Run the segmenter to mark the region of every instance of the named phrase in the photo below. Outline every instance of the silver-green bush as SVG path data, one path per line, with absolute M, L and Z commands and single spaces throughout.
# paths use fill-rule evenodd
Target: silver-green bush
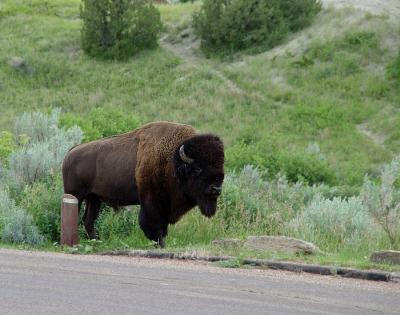
M 61 163 L 65 155 L 71 147 L 81 142 L 83 137 L 83 133 L 79 127 L 75 126 L 68 129 L 62 129 L 57 126 L 59 111 L 55 110 L 51 115 L 47 116 L 40 113 L 28 114 L 25 113 L 17 119 L 15 126 L 15 132 L 21 133 L 27 136 L 28 140 L 26 144 L 21 144 L 19 148 L 10 155 L 8 162 L 7 180 L 11 186 L 18 187 L 22 187 L 23 185 L 32 183 L 53 173 L 60 168 Z
M 332 250 L 336 250 L 343 246 L 357 246 L 364 240 L 369 240 L 380 231 L 369 216 L 367 211 L 363 205 L 360 197 L 343 198 L 339 197 L 335 197 L 332 199 L 326 199 L 320 195 L 316 195 L 303 211 L 299 212 L 297 216 L 286 224 L 286 230 L 292 235 L 318 244 L 323 248 Z
M 33 223 L 32 217 L 27 214 L 25 210 L 18 207 L 5 189 L 0 189 L 0 233 L 2 242 L 17 243 L 24 243 L 32 245 L 37 245 L 43 243 L 44 237 L 39 232 L 37 228 Z
M 361 194 L 362 199 L 365 206 L 368 210 L 370 214 L 381 226 L 387 235 L 392 245 L 400 243 L 400 190 L 396 186 L 396 181 L 400 179 L 400 157 L 396 157 L 390 164 L 384 166 L 381 175 L 381 183 L 379 184 L 372 181 L 367 177 L 365 179 Z
M 239 225 L 249 228 L 256 232 L 265 233 L 283 233 L 282 228 L 284 223 L 292 219 L 298 212 L 302 211 L 308 202 L 317 194 L 321 194 L 328 197 L 336 194 L 336 190 L 325 185 L 319 185 L 309 186 L 301 182 L 290 183 L 284 175 L 280 174 L 276 178 L 269 180 L 263 172 L 252 166 L 245 166 L 240 173 L 228 173 L 225 178 L 223 191 L 220 201 L 220 215 L 224 221 L 224 226 Z
M 31 113 L 24 112 L 21 116 L 17 117 L 14 123 L 14 135 L 17 139 L 15 140 L 20 141 L 20 136 L 22 135 L 27 136 L 29 142 L 43 142 L 51 138 L 54 132 L 59 127 L 57 127 L 60 114 L 60 109 L 54 109 L 49 116 L 39 111 Z

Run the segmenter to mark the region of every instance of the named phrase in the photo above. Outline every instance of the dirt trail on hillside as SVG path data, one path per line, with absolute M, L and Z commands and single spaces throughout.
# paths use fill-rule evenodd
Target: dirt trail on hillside
M 361 9 L 370 12 L 374 14 L 386 14 L 390 16 L 400 17 L 400 0 L 323 0 L 322 3 L 326 6 L 332 5 L 336 7 L 353 7 L 357 9 Z

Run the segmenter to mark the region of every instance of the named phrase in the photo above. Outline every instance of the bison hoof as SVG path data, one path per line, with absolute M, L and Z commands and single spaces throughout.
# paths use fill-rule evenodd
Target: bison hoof
M 156 248 L 165 248 L 165 242 L 163 238 L 160 238 L 156 244 L 155 245 Z

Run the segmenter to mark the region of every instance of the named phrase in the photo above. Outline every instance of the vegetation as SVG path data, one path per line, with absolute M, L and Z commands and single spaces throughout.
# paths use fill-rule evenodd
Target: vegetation
M 146 48 L 153 48 L 157 46 L 157 40 L 161 30 L 160 14 L 151 1 L 145 0 L 99 0 L 83 0 L 83 5 L 81 8 L 81 17 L 83 21 L 83 25 L 81 33 L 82 48 L 90 55 L 113 59 L 125 59 Z
M 138 127 L 141 121 L 132 113 L 125 113 L 114 108 L 103 108 L 99 107 L 92 110 L 86 115 L 80 116 L 70 113 L 65 113 L 60 120 L 60 126 L 70 128 L 74 126 L 78 126 L 84 131 L 84 142 L 86 142 L 130 131 Z
M 290 31 L 295 32 L 311 24 L 312 19 L 321 10 L 321 4 L 316 0 L 304 0 L 300 1 L 280 0 L 266 0 L 262 1 L 254 0 L 205 0 L 200 10 L 194 14 L 193 21 L 193 25 L 196 33 L 201 39 L 202 48 L 207 51 L 216 51 L 221 50 L 228 52 L 252 48 L 257 44 L 257 50 L 270 48 L 274 46 L 285 38 Z
M 314 17 L 312 25 L 298 33 L 292 33 L 304 26 L 301 18 L 278 47 L 263 53 L 232 58 L 223 62 L 219 59 L 208 60 L 198 55 L 180 58 L 162 47 L 138 53 L 135 58 L 119 62 L 90 57 L 81 50 L 79 0 L 45 1 L 18 1 L 4 0 L 0 6 L 0 132 L 0 234 L 2 244 L 15 243 L 58 250 L 59 232 L 59 202 L 62 190 L 59 164 L 67 149 L 76 143 L 125 132 L 149 121 L 168 120 L 190 124 L 202 131 L 211 131 L 223 137 L 226 147 L 227 173 L 217 215 L 209 221 L 195 209 L 170 230 L 167 246 L 173 249 L 191 249 L 219 253 L 210 243 L 217 238 L 233 237 L 244 239 L 247 235 L 270 234 L 286 234 L 315 242 L 325 253 L 314 257 L 283 257 L 323 263 L 367 266 L 367 258 L 373 249 L 399 249 L 398 182 L 397 156 L 400 152 L 399 113 L 400 90 L 396 76 L 400 38 L 397 21 L 348 10 L 323 10 Z M 101 241 L 89 241 L 81 230 L 82 246 L 74 250 L 85 252 L 123 248 L 148 248 L 154 246 L 144 236 L 137 224 L 137 206 L 117 213 L 106 207 L 102 211 L 96 227 Z M 200 8 L 200 2 L 158 6 L 166 31 L 179 33 L 189 27 L 192 13 Z M 14 56 L 20 56 L 30 68 L 30 72 L 17 71 L 8 62 Z M 248 255 L 282 259 L 277 253 L 258 254 L 250 251 Z

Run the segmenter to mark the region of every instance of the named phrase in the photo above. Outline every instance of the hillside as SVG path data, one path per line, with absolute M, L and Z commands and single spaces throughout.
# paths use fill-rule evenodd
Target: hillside
M 4 0 L 0 6 L 0 107 L 0 130 L 11 129 L 14 116 L 24 111 L 61 107 L 64 111 L 83 115 L 95 107 L 112 106 L 137 114 L 143 122 L 158 120 L 169 120 L 191 124 L 203 131 L 212 131 L 222 136 L 226 143 L 232 168 L 249 162 L 268 167 L 271 152 L 292 156 L 312 155 L 328 164 L 335 174 L 338 184 L 359 185 L 366 172 L 374 174 L 379 166 L 400 151 L 399 122 L 400 86 L 386 78 L 385 69 L 394 58 L 400 46 L 399 20 L 386 15 L 373 15 L 388 12 L 394 16 L 399 12 L 395 6 L 375 12 L 374 1 L 364 2 L 367 10 L 327 6 L 319 15 L 311 27 L 290 37 L 286 42 L 272 50 L 253 56 L 239 55 L 229 60 L 207 59 L 196 49 L 197 45 L 188 29 L 191 14 L 198 4 L 172 5 L 159 6 L 166 28 L 161 47 L 153 51 L 146 51 L 126 62 L 108 62 L 92 59 L 84 55 L 80 47 L 79 0 L 45 1 L 18 1 Z M 23 58 L 31 69 L 29 74 L 18 73 L 7 64 L 14 55 Z M 231 161 L 238 155 L 243 161 Z M 355 1 L 358 8 L 361 2 Z

